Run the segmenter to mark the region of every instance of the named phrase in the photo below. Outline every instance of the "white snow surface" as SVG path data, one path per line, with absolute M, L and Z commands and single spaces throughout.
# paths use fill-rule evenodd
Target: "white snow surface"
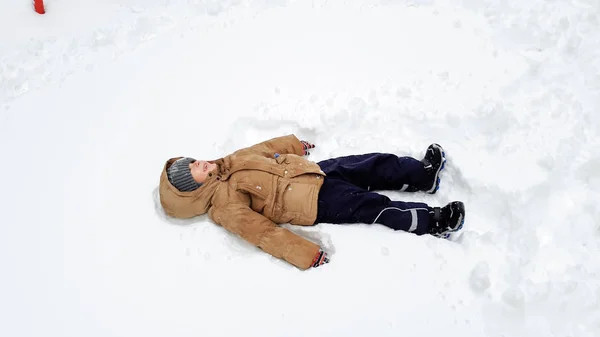
M 29 1 L 0 1 L 0 208 L 0 336 L 261 336 L 487 336 L 600 337 L 600 101 L 600 3 L 596 0 L 428 0 L 380 1 L 46 0 L 46 15 L 35 14 Z M 272 137 L 293 133 L 318 145 L 310 160 L 375 151 L 420 157 L 429 143 L 438 142 L 447 150 L 448 162 L 438 194 L 383 192 L 392 198 L 441 205 L 456 199 L 466 202 L 465 230 L 450 241 L 398 232 L 376 225 L 319 225 L 307 228 L 283 225 L 322 245 L 331 254 L 331 264 L 304 272 L 255 248 L 211 222 L 205 215 L 185 222 L 166 218 L 157 201 L 158 178 L 166 159 L 181 155 L 212 159 Z

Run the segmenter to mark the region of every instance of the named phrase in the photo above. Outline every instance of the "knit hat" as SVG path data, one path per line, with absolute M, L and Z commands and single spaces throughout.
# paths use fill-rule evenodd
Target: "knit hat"
M 168 168 L 167 172 L 168 178 L 172 185 L 174 185 L 179 191 L 184 192 L 194 191 L 202 185 L 198 183 L 194 180 L 189 167 L 189 164 L 197 160 L 193 158 L 185 157 L 186 158 L 181 158 L 176 161 Z

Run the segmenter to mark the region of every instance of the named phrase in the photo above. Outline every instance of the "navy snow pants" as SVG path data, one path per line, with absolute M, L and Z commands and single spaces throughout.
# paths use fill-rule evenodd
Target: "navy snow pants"
M 318 196 L 318 211 L 316 223 L 348 224 L 352 223 L 381 224 L 393 229 L 407 231 L 419 235 L 427 234 L 429 229 L 429 207 L 425 203 L 393 201 L 388 197 L 372 191 L 377 190 L 394 190 L 412 192 L 428 188 L 427 184 L 431 185 L 431 178 L 426 175 L 423 163 L 416 159 L 409 157 L 399 157 L 393 154 L 383 153 L 362 154 L 329 159 L 317 163 L 327 175 Z

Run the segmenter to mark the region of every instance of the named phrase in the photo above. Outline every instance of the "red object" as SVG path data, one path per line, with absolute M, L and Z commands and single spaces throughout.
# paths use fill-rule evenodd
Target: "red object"
M 45 14 L 45 12 L 43 0 L 33 0 L 34 4 L 34 8 L 37 13 L 40 14 Z

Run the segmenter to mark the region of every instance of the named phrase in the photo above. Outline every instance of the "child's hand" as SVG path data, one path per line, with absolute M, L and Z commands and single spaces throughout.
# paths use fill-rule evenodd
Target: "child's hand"
M 315 268 L 324 264 L 329 263 L 329 258 L 327 257 L 327 253 L 323 252 L 322 248 L 317 254 L 314 259 L 312 265 L 313 268 Z
M 315 145 L 307 142 L 303 140 L 301 140 L 302 146 L 303 144 L 304 155 L 310 155 L 309 150 L 315 148 Z

